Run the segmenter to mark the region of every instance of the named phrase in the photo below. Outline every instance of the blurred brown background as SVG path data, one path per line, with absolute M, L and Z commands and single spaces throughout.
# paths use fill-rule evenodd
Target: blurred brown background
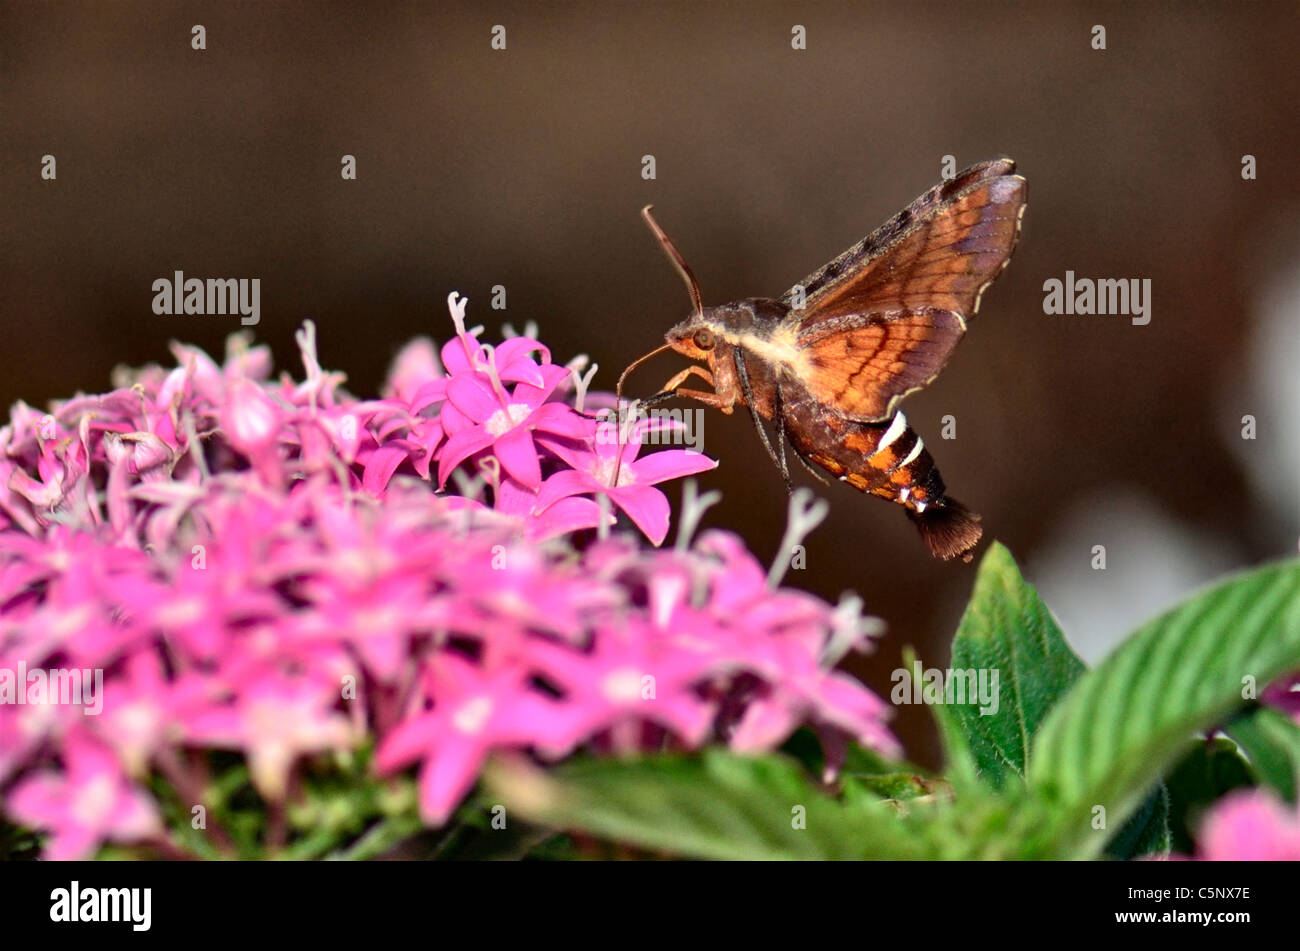
M 687 312 L 685 292 L 636 214 L 648 201 L 689 259 L 709 302 L 778 294 L 938 181 L 943 154 L 965 164 L 1010 154 L 1031 183 L 1022 243 L 944 375 L 906 405 L 955 496 L 983 514 L 987 535 L 1006 541 L 1090 660 L 1104 652 L 1107 638 L 1214 572 L 1295 550 L 1295 461 L 1284 452 L 1300 423 L 1267 382 L 1296 322 L 1296 216 L 1300 23 L 1295 4 L 663 3 L 112 3 L 7 3 L 0 7 L 0 304 L 5 362 L 0 398 L 33 402 L 106 388 L 114 364 L 168 360 L 167 340 L 188 339 L 218 354 L 237 317 L 155 317 L 151 281 L 169 275 L 262 278 L 261 339 L 273 345 L 279 366 L 300 374 L 292 333 L 305 317 L 318 322 L 322 363 L 347 372 L 354 392 L 374 393 L 397 346 L 414 335 L 448 336 L 447 292 L 468 294 L 472 322 L 535 321 L 559 361 L 583 351 L 600 363 L 603 387 Z M 891 630 L 860 673 L 884 694 L 906 643 L 940 665 L 976 569 L 931 562 L 901 511 L 834 485 L 832 519 L 809 540 L 808 567 L 788 580 L 830 597 L 855 588 Z M 778 546 L 786 494 L 745 417 L 709 414 L 703 447 L 722 464 L 704 483 L 726 492 L 709 523 L 737 528 L 764 559 Z M 1151 278 L 1154 319 L 1044 316 L 1042 283 L 1071 269 L 1080 277 Z M 904 707 L 898 727 L 920 759 L 934 757 L 928 714 Z M 637 378 L 646 394 L 680 365 L 665 357 Z M 340 180 L 340 156 L 357 155 L 359 180 Z M 490 286 L 508 288 L 508 311 L 488 309 Z M 1258 441 L 1238 438 L 1244 413 L 1258 417 Z M 40 180 L 41 156 L 57 157 L 58 181 Z M 1256 155 L 1259 180 L 1241 180 L 1241 157 Z M 956 414 L 958 439 L 940 439 L 941 416 Z M 492 25 L 507 26 L 507 50 L 489 48 Z M 207 51 L 191 50 L 191 25 L 206 26 Z M 1107 545 L 1107 571 L 1089 567 L 1094 544 Z M 808 50 L 791 50 L 792 25 L 807 27 Z M 642 181 L 640 158 L 656 156 L 658 180 Z M 1106 26 L 1106 51 L 1090 47 L 1094 24 Z

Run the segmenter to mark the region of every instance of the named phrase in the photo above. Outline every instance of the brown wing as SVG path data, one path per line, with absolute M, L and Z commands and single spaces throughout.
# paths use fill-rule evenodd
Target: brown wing
M 929 308 L 867 317 L 853 315 L 820 325 L 826 332 L 802 348 L 807 360 L 804 384 L 816 399 L 857 420 L 869 422 L 887 419 L 900 399 L 930 382 L 940 371 L 965 328 L 960 316 L 952 311 Z
M 1014 175 L 1014 162 L 1002 160 L 972 167 L 926 193 L 867 238 L 795 286 L 804 288 L 805 302 L 798 318 L 798 343 L 810 356 L 809 392 L 846 415 L 865 422 L 886 418 L 900 399 L 929 382 L 940 371 L 965 330 L 967 319 L 977 312 L 981 294 L 1006 265 L 1017 238 L 1025 200 L 1025 179 Z M 789 306 L 794 304 L 794 288 L 781 300 Z M 830 339 L 847 333 L 847 342 Z

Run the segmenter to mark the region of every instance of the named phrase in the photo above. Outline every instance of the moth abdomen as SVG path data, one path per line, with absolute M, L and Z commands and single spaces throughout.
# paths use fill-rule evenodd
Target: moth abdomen
M 813 434 L 813 439 L 800 439 L 791 429 L 791 437 L 805 457 L 856 489 L 891 501 L 904 507 L 932 554 L 946 560 L 957 556 L 969 561 L 971 551 L 981 537 L 980 517 L 946 494 L 946 486 L 921 436 L 910 426 L 901 410 L 885 423 L 861 423 L 836 414 L 823 414 L 818 426 L 804 428 Z

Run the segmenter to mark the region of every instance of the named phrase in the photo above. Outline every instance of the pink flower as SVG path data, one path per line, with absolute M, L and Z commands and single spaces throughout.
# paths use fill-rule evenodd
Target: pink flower
M 114 750 L 130 776 L 143 779 L 156 752 L 179 738 L 179 731 L 174 728 L 177 711 L 183 709 L 184 686 L 172 682 L 165 676 L 162 663 L 155 652 L 141 651 L 127 661 L 123 675 L 114 681 L 112 690 L 105 692 L 104 706 L 99 715 L 88 720 L 89 729 L 104 744 Z M 202 704 L 202 698 L 194 697 L 196 705 Z
M 1284 678 L 1269 686 L 1265 691 L 1261 701 L 1278 709 L 1290 716 L 1300 724 L 1300 672 Z
M 425 672 L 423 699 L 433 705 L 410 716 L 384 739 L 376 754 L 375 763 L 380 773 L 388 773 L 417 760 L 424 760 L 420 772 L 420 806 L 425 819 L 436 826 L 444 823 L 474 782 L 490 750 L 523 746 L 563 712 L 560 707 L 527 689 L 527 670 L 514 664 L 489 672 L 448 652 Z
M 628 630 L 601 634 L 590 652 L 582 653 L 543 641 L 530 646 L 528 658 L 544 676 L 566 693 L 562 708 L 567 722 L 559 729 L 539 739 L 539 746 L 554 755 L 560 755 L 602 731 L 618 728 L 623 721 L 655 722 L 680 737 L 692 749 L 705 741 L 716 712 L 697 689 L 713 671 L 708 656 L 676 649 L 640 624 Z
M 518 652 L 520 637 L 540 633 L 566 639 L 576 637 L 598 618 L 616 614 L 626 608 L 623 593 L 607 585 L 593 584 L 591 577 L 576 564 L 567 568 L 530 545 L 493 546 L 472 554 L 464 553 L 456 572 L 456 591 L 441 604 L 441 624 L 452 630 L 492 632 L 481 638 L 487 663 L 495 660 L 499 647 Z
M 6 782 L 29 764 L 46 742 L 59 743 L 70 725 L 81 719 L 80 712 L 72 707 L 54 704 L 22 704 L 0 704 L 0 784 Z
M 228 528 L 225 544 L 213 546 L 213 554 L 223 557 L 222 570 L 208 570 L 207 566 L 196 568 L 190 559 L 178 565 L 164 578 L 137 575 L 124 577 L 115 592 L 117 600 L 132 611 L 135 629 L 142 635 L 152 631 L 188 659 L 211 661 L 223 656 L 230 646 L 232 632 L 240 625 L 258 617 L 272 618 L 280 614 L 282 602 L 264 587 L 254 583 L 250 575 L 256 567 L 233 541 L 241 527 L 233 525 Z
M 388 774 L 418 764 L 421 815 L 431 824 L 444 822 L 473 787 L 487 755 L 505 749 L 550 760 L 584 747 L 598 753 L 727 742 L 747 750 L 771 750 L 803 723 L 820 731 L 830 756 L 852 737 L 883 751 L 893 750 L 884 703 L 825 660 L 847 644 L 836 610 L 816 597 L 768 586 L 767 574 L 737 537 L 713 531 L 670 550 L 649 550 L 632 533 L 610 534 L 620 509 L 658 546 L 669 529 L 669 504 L 659 484 L 715 466 L 699 454 L 674 449 L 639 455 L 658 422 L 639 423 L 622 449 L 569 401 L 585 399 L 585 385 L 534 339 L 514 338 L 493 349 L 464 328 L 463 305 L 456 304 L 457 332 L 436 358 L 431 342 L 402 350 L 379 399 L 359 400 L 342 389 L 342 375 L 321 367 L 311 326 L 298 333 L 305 378 L 272 380 L 269 352 L 235 337 L 221 366 L 197 349 L 175 345 L 176 367 L 133 370 L 113 392 L 56 403 L 47 414 L 18 403 L 0 432 L 0 665 L 97 667 L 103 674 L 103 710 L 91 718 L 80 705 L 0 706 L 0 794 L 9 817 L 51 830 L 47 857 L 89 856 L 103 842 L 151 840 L 162 828 L 149 788 L 168 783 L 190 800 L 240 753 L 257 794 L 274 802 L 359 747 L 375 744 L 375 768 Z M 478 470 L 443 494 L 450 473 L 467 462 Z
M 536 509 L 539 491 L 527 489 L 506 475 L 496 487 L 494 507 L 496 511 L 512 515 L 525 523 L 529 540 L 542 541 L 566 535 L 580 530 L 599 527 L 603 522 L 610 527 L 617 522 L 611 513 L 602 514 L 600 506 L 590 499 L 573 497 L 562 499 L 548 505 L 541 512 Z
M 427 389 L 441 383 L 441 389 L 445 393 L 445 376 L 440 365 L 433 341 L 426 337 L 414 339 L 404 346 L 392 363 L 383 390 L 383 397 L 408 404 L 412 413 L 418 413 L 426 406 L 436 401 L 428 398 Z M 423 404 L 417 409 L 415 404 Z
M 1201 827 L 1198 846 L 1198 857 L 1205 860 L 1300 861 L 1300 811 L 1259 790 L 1233 792 L 1215 804 Z
M 564 404 L 547 402 L 557 385 L 569 375 L 569 370 L 548 363 L 537 368 L 538 384 L 518 382 L 512 391 L 506 391 L 498 374 L 496 380 L 490 373 L 470 372 L 456 374 L 447 385 L 447 404 L 441 413 L 449 437 L 441 453 L 439 463 L 439 484 L 443 485 L 453 469 L 470 456 L 489 450 L 499 461 L 504 471 L 526 488 L 535 489 L 541 484 L 541 469 L 534 434 L 538 433 L 578 440 L 589 437 L 594 431 L 594 424 Z M 510 359 L 513 351 L 538 345 L 527 338 L 512 338 L 501 345 L 501 359 Z M 512 365 L 518 367 L 522 361 L 516 359 Z
M 653 544 L 660 545 L 667 535 L 669 524 L 669 504 L 663 493 L 653 487 L 659 483 L 716 468 L 716 462 L 699 453 L 686 450 L 665 450 L 638 459 L 644 435 L 651 428 L 646 421 L 639 421 L 631 430 L 626 445 L 619 446 L 617 439 L 595 439 L 594 448 L 568 452 L 561 446 L 555 447 L 574 468 L 559 471 L 546 480 L 537 496 L 534 511 L 541 516 L 557 502 L 577 495 L 604 494 L 635 523 Z
M 407 668 L 412 637 L 422 630 L 429 630 L 439 618 L 437 601 L 433 598 L 429 580 L 423 572 L 401 570 L 396 563 L 388 570 L 379 572 L 373 578 L 342 578 L 328 574 L 304 583 L 300 593 L 310 601 L 312 610 L 298 618 L 286 630 L 296 641 L 340 643 L 352 647 L 366 671 L 384 683 L 395 683 Z
M 98 846 L 105 841 L 129 842 L 159 834 L 161 826 L 157 810 L 149 796 L 127 779 L 113 753 L 80 731 L 74 729 L 65 739 L 62 750 L 65 765 L 62 773 L 47 771 L 34 774 L 21 781 L 8 796 L 7 811 L 19 821 L 51 832 L 44 854 L 53 861 L 90 858 Z
M 283 411 L 263 389 L 251 381 L 237 378 L 227 387 L 227 401 L 222 408 L 221 423 L 231 446 L 249 458 L 255 466 L 268 475 L 278 472 L 277 440 L 284 424 Z
M 196 743 L 217 748 L 244 750 L 248 757 L 251 777 L 259 790 L 271 800 L 283 798 L 290 769 L 296 759 L 304 754 L 349 747 L 356 739 L 347 718 L 334 710 L 341 691 L 318 678 L 288 677 L 268 672 L 246 685 L 238 687 L 229 703 L 209 706 L 188 717 L 185 725 L 187 738 Z

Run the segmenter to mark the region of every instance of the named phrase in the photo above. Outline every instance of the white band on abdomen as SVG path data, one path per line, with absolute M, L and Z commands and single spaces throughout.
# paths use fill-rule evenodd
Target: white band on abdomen
M 900 410 L 894 416 L 889 426 L 882 437 L 876 451 L 878 452 L 885 449 L 893 443 L 907 428 L 907 422 L 904 413 Z
M 924 447 L 923 441 L 918 434 L 915 444 L 912 449 L 906 457 L 900 462 L 896 468 L 903 468 L 919 456 Z

